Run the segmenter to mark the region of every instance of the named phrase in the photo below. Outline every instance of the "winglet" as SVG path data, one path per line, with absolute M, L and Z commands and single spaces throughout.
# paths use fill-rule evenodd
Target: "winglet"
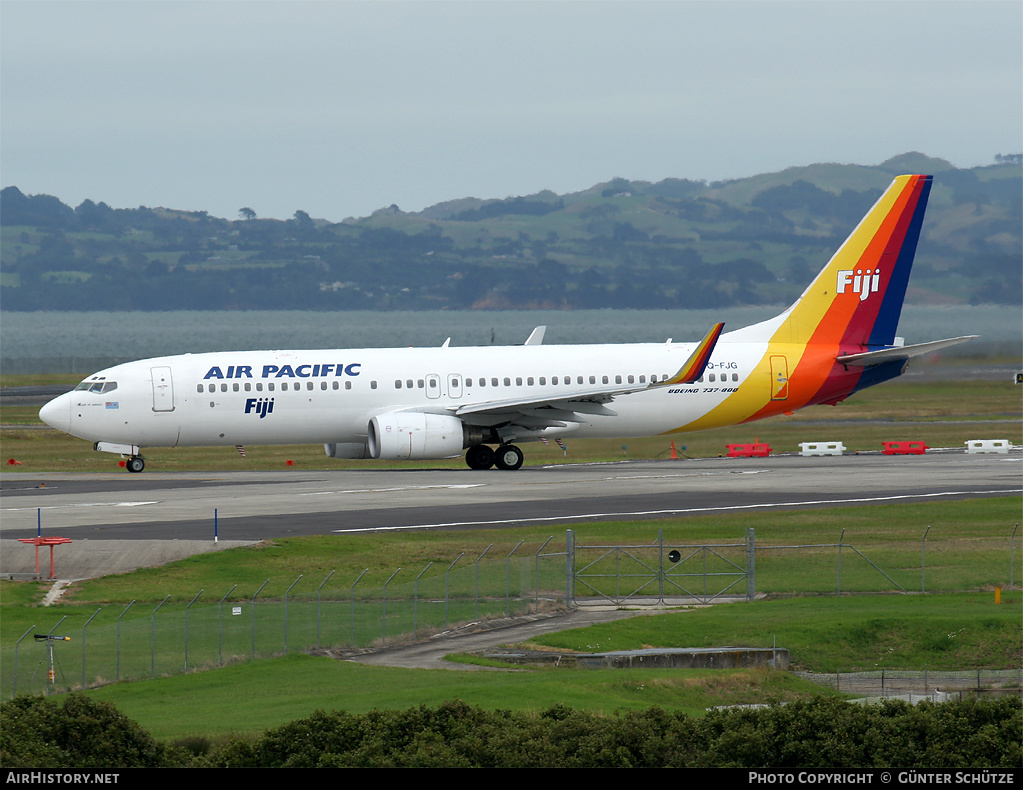
M 537 326 L 526 340 L 524 345 L 541 345 L 544 337 L 547 326 Z
M 702 376 L 724 326 L 724 322 L 715 324 L 674 376 L 662 382 L 658 382 L 655 386 L 664 386 L 695 382 Z

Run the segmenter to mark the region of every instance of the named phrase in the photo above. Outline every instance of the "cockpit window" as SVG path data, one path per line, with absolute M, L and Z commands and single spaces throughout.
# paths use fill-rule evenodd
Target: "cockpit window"
M 75 389 L 77 391 L 88 391 L 95 394 L 104 394 L 117 389 L 117 382 L 111 381 L 106 381 L 101 378 L 96 380 L 87 380 L 80 383 Z

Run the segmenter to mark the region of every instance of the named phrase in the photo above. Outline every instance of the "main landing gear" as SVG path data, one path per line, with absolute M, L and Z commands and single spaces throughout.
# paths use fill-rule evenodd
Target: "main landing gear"
M 140 456 L 136 455 L 128 458 L 125 463 L 127 470 L 132 473 L 139 473 L 143 471 L 145 467 L 144 459 Z
M 515 470 L 521 467 L 524 457 L 522 451 L 514 445 L 506 444 L 498 447 L 496 451 L 485 445 L 474 445 L 467 450 L 465 458 L 468 466 L 473 469 L 480 470 L 488 469 L 494 466 L 501 470 Z

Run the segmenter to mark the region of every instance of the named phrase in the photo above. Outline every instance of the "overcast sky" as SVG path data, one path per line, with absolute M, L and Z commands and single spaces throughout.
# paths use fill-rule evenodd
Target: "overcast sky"
M 73 207 L 87 198 L 121 208 L 166 206 L 235 219 L 243 206 L 264 217 L 289 218 L 299 209 L 334 222 L 394 204 L 409 212 L 460 197 L 499 198 L 541 191 L 574 192 L 617 176 L 633 180 L 736 178 L 822 161 L 873 164 L 913 149 L 968 168 L 1023 149 L 1023 4 L 1016 0 L 806 1 L 508 2 L 179 1 L 1 0 L 0 5 L 0 180 L 29 194 L 52 194 Z

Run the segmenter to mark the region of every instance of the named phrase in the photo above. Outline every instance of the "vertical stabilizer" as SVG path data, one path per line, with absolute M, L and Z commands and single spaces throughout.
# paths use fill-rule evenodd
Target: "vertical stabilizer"
M 893 345 L 916 250 L 932 179 L 930 175 L 902 175 L 895 179 L 800 298 L 787 310 L 772 340 L 777 342 L 837 345 L 843 348 L 874 348 Z

